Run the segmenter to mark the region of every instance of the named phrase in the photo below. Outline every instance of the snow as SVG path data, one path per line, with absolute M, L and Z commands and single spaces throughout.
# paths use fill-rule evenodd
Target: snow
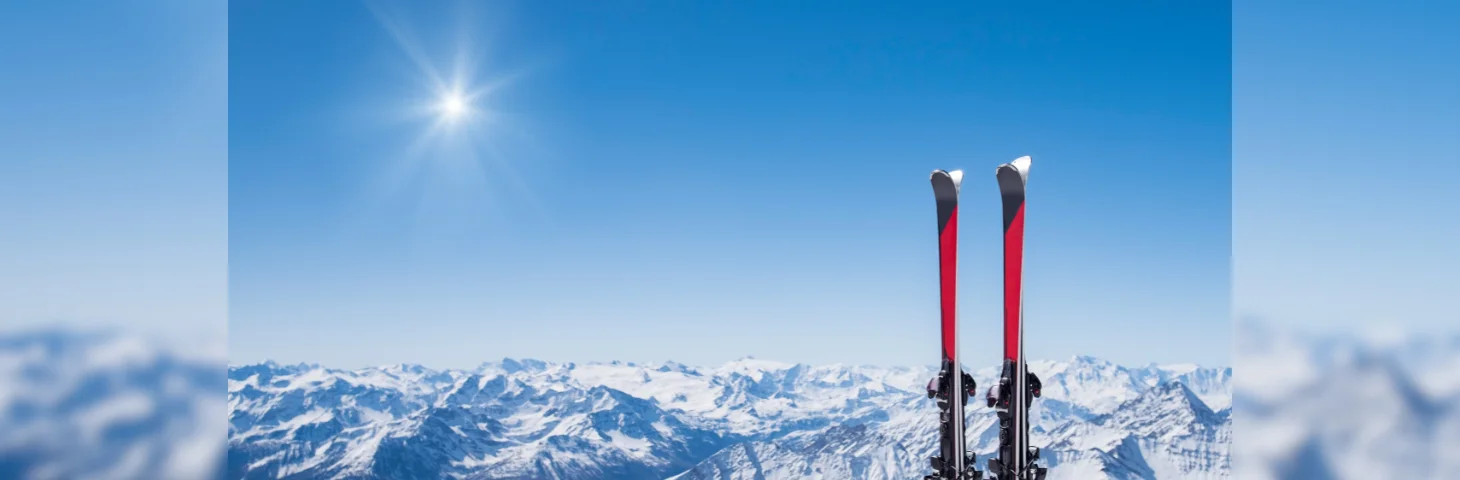
M 151 397 L 143 392 L 132 390 L 114 396 L 110 401 L 97 403 L 75 415 L 75 424 L 79 427 L 84 442 L 90 444 L 98 442 L 108 426 L 140 421 L 153 414 L 155 403 Z
M 94 365 L 132 366 L 149 364 L 157 359 L 157 348 L 144 339 L 136 337 L 117 337 L 84 351 L 83 364 Z
M 388 366 L 344 372 L 316 366 L 278 368 L 256 398 L 244 401 L 241 385 L 257 383 L 255 375 L 239 375 L 230 382 L 232 416 L 255 422 L 251 430 L 233 432 L 234 442 L 265 449 L 255 457 L 272 460 L 249 468 L 268 473 L 368 472 L 385 438 L 440 446 L 440 452 L 454 452 L 441 463 L 447 477 L 492 475 L 552 478 L 605 468 L 653 468 L 669 477 L 694 467 L 683 458 L 700 458 L 752 477 L 757 471 L 769 478 L 908 478 L 923 470 L 936 434 L 936 412 L 922 390 L 934 368 L 791 364 L 745 357 L 714 368 L 622 363 L 557 364 L 526 359 L 487 363 L 472 372 L 434 371 L 418 366 Z M 1216 427 L 1190 424 L 1217 420 L 1191 413 L 1184 394 L 1147 400 L 1161 405 L 1140 416 L 1085 419 L 1058 414 L 1044 415 L 1035 425 L 1034 443 L 1091 455 L 1095 463 L 1114 461 L 1097 453 L 1128 444 L 1135 434 L 1151 445 L 1147 461 L 1165 463 L 1147 466 L 1199 479 L 1201 471 L 1224 471 L 1225 446 L 1210 446 Z M 1218 397 L 1231 377 L 1219 375 L 1222 370 L 1187 365 L 1128 368 L 1086 356 L 1067 360 L 1032 362 L 1031 369 L 1048 374 L 1062 401 L 1088 411 L 1112 412 L 1151 389 L 1144 381 L 1194 375 L 1209 378 Z M 997 423 L 988 407 L 970 403 L 970 436 L 985 455 L 993 450 Z M 268 443 L 269 432 L 291 432 L 332 420 L 346 422 L 342 430 L 330 438 L 289 437 L 288 443 Z M 387 394 L 403 399 L 406 409 L 387 409 L 363 400 Z M 267 452 L 310 444 L 309 458 L 268 456 Z M 341 381 L 365 389 L 344 397 L 325 386 Z M 726 435 L 745 436 L 751 448 L 735 450 Z M 976 376 L 981 385 L 989 385 L 995 369 L 983 368 Z M 695 444 L 714 446 L 709 452 L 684 450 Z M 329 448 L 338 441 L 347 446 L 343 451 Z M 319 409 L 330 404 L 333 415 Z
M 760 380 L 765 376 L 767 372 L 782 371 L 792 368 L 795 365 L 774 361 L 756 359 L 752 357 L 742 357 L 744 358 L 729 362 L 717 369 L 717 372 L 724 374 L 737 373 L 751 377 L 756 380 Z
M 358 410 L 364 422 L 370 424 L 387 423 L 395 418 L 389 414 L 385 412 L 366 407 L 359 407 Z
M 715 395 L 707 377 L 698 377 L 677 371 L 661 372 L 653 368 L 640 368 L 606 364 L 592 364 L 582 366 L 572 371 L 571 378 L 581 386 L 601 385 L 621 391 L 640 398 L 652 398 L 663 404 L 690 411 L 707 412 L 714 410 Z
M 1460 428 L 1460 398 L 1445 393 L 1444 380 L 1434 383 L 1436 378 L 1454 375 L 1453 367 L 1460 356 L 1460 335 L 1413 335 L 1408 338 L 1351 336 L 1297 331 L 1249 321 L 1238 324 L 1238 373 L 1235 394 L 1239 398 L 1233 456 L 1237 476 L 1260 479 L 1285 478 L 1295 467 L 1337 478 L 1460 478 Z
M 227 414 L 228 442 L 248 470 L 265 479 L 292 472 L 329 478 L 368 474 L 377 462 L 401 461 L 399 455 L 443 469 L 442 478 L 497 478 L 640 477 L 646 468 L 657 478 L 888 478 L 918 478 L 934 445 L 935 413 L 921 391 L 933 368 L 790 364 L 749 358 L 706 369 L 681 365 L 561 364 L 524 360 L 484 365 L 479 371 L 433 370 L 413 364 L 340 371 L 315 365 L 193 363 L 157 344 L 98 335 L 48 335 L 0 339 L 0 449 L 23 445 L 38 447 L 30 472 L 51 478 L 201 478 L 223 461 L 222 426 L 213 420 Z M 1460 366 L 1460 336 L 1434 335 L 1369 343 L 1364 339 L 1271 331 L 1238 335 L 1237 365 L 1231 369 L 1186 364 L 1119 366 L 1090 356 L 1030 362 L 1046 382 L 1046 397 L 1035 402 L 1034 442 L 1055 465 L 1049 478 L 1281 478 L 1294 462 L 1336 472 L 1333 477 L 1460 478 Z M 969 438 L 982 462 L 993 449 L 995 421 L 987 408 L 970 403 Z M 72 410 L 47 409 L 16 415 L 18 402 L 52 407 L 72 398 Z M 974 364 L 977 382 L 986 387 L 998 369 Z M 381 454 L 386 444 L 413 446 L 393 457 Z M 505 390 L 468 395 L 500 378 Z M 207 381 L 227 369 L 227 388 Z M 130 432 L 135 424 L 158 425 L 129 435 L 96 432 Z
M 1157 366 L 1156 368 L 1173 376 L 1185 375 L 1194 372 L 1200 368 L 1199 365 L 1188 363 L 1184 363 L 1178 364 Z
M 223 453 L 224 425 L 219 422 L 228 410 L 221 378 L 227 367 L 218 354 L 199 353 L 196 345 L 181 345 L 113 332 L 44 330 L 0 334 L 0 455 L 23 453 L 6 457 L 4 471 L 25 478 L 85 478 L 102 479 L 147 478 L 162 480 L 201 478 L 218 469 Z M 206 346 L 219 342 L 199 342 Z
M 226 408 L 215 399 L 204 396 L 194 396 L 190 401 L 188 411 L 192 412 L 192 424 L 185 427 L 173 429 L 168 435 L 168 448 L 173 454 L 164 457 L 161 478 L 196 478 L 198 472 L 205 472 L 216 468 L 226 453 L 225 446 L 219 444 L 218 439 L 227 437 L 227 426 L 217 420 L 226 416 Z
M 302 374 L 293 376 L 289 385 L 283 388 L 287 390 L 309 390 L 329 386 L 338 378 L 330 372 L 323 369 L 312 369 L 306 371 Z
M 279 424 L 277 430 L 294 431 L 300 427 L 306 425 L 328 422 L 334 418 L 333 412 L 322 408 L 315 408 L 302 415 L 297 416 L 290 420 Z
M 649 455 L 652 447 L 652 443 L 644 439 L 630 437 L 619 431 L 611 431 L 606 433 L 610 438 L 610 444 L 616 448 L 630 452 L 633 456 L 642 457 Z
M 374 424 L 375 426 L 363 429 L 351 444 L 351 448 L 346 448 L 338 463 L 347 466 L 352 466 L 355 468 L 347 468 L 343 473 L 368 471 L 372 463 L 374 455 L 383 441 L 391 434 L 392 430 L 381 424 Z M 250 469 L 257 469 L 261 466 L 251 466 Z
M 281 451 L 254 461 L 249 464 L 249 469 L 254 470 L 259 469 L 266 465 L 270 464 L 282 459 L 286 455 L 286 451 Z

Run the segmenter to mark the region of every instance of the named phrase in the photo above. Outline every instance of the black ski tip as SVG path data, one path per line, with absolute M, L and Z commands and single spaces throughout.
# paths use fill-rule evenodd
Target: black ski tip
M 931 184 L 934 191 L 937 209 L 937 225 L 940 236 L 955 213 L 958 203 L 959 192 L 962 178 L 962 170 L 956 170 L 950 171 L 936 170 L 931 174 Z
M 1002 204 L 1004 227 L 1006 231 L 1012 224 L 1017 215 L 1023 208 L 1025 200 L 1025 191 L 1030 163 L 1030 157 L 1026 156 L 999 166 L 996 170 L 996 177 L 1002 200 Z
M 1026 180 L 1032 163 L 1032 157 L 1027 155 L 1026 156 L 1022 156 L 1012 161 L 998 166 L 997 170 L 1002 171 L 1006 169 L 1010 169 L 1016 172 Z
M 940 199 L 951 195 L 955 200 L 961 187 L 962 175 L 963 171 L 957 170 L 947 171 L 940 169 L 933 171 L 930 177 L 935 193 Z
M 1022 193 L 1024 189 L 1025 184 L 1022 176 L 1017 173 L 1013 168 L 1001 168 L 996 171 L 996 176 L 999 186 L 1000 192 L 1005 195 L 1013 193 Z
M 1011 162 L 1003 164 L 997 167 L 996 174 L 1001 192 L 1007 195 L 1014 192 L 1018 192 L 1021 196 L 1027 183 L 1030 167 L 1032 163 L 1032 158 L 1028 156 L 1023 156 Z

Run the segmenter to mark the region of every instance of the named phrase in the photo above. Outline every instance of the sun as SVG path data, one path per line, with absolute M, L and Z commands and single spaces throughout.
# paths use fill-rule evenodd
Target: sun
M 458 92 L 448 92 L 439 100 L 438 107 L 439 113 L 444 120 L 449 121 L 456 121 L 464 117 L 469 113 L 470 107 L 466 98 Z

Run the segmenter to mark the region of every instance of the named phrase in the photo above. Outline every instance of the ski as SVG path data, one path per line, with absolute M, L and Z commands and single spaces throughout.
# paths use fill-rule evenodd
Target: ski
M 1043 480 L 1048 470 L 1037 465 L 1039 450 L 1028 445 L 1028 410 L 1034 398 L 1040 397 L 1040 381 L 1027 370 L 1023 338 L 1023 262 L 1026 188 L 1031 159 L 1028 155 L 996 168 L 996 177 L 1002 199 L 1004 242 L 1004 319 L 1004 355 L 999 385 L 991 386 L 987 399 L 988 406 L 995 409 L 1000 423 L 998 458 L 990 459 L 988 469 L 992 477 L 1001 480 Z
M 983 475 L 973 467 L 975 458 L 966 453 L 964 408 L 968 399 L 976 390 L 972 377 L 962 370 L 957 351 L 957 327 L 956 290 L 958 200 L 963 172 L 956 170 L 951 172 L 936 170 L 930 175 L 935 197 L 938 223 L 941 347 L 940 370 L 938 376 L 928 383 L 928 397 L 936 399 L 940 417 L 940 438 L 938 455 L 929 459 L 934 472 L 924 480 L 979 480 Z

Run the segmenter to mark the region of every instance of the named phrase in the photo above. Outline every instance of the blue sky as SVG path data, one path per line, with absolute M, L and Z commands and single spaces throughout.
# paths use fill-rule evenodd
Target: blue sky
M 1384 330 L 1415 331 L 1454 330 L 1460 299 L 1455 293 L 1460 265 L 1460 187 L 1460 114 L 1460 33 L 1453 28 L 1460 6 L 1442 1 L 1300 6 L 1249 1 L 1237 3 L 1234 12 L 1233 224 L 1234 312 L 1292 325 L 1362 331 Z
M 131 331 L 221 339 L 226 332 L 227 269 L 227 57 L 225 5 L 215 2 L 168 1 L 119 4 L 112 2 L 7 2 L 0 5 L 0 147 L 0 329 L 58 325 L 120 327 Z
M 837 16 L 843 29 L 861 36 L 840 43 L 820 30 L 800 30 L 821 41 L 790 52 L 765 44 L 792 36 L 787 28 L 743 48 L 760 47 L 760 56 L 697 59 L 693 50 L 734 51 L 703 18 L 676 28 L 707 33 L 682 51 L 653 50 L 653 56 L 600 53 L 651 51 L 653 40 L 680 31 L 628 12 L 592 29 L 557 12 L 501 11 L 472 35 L 502 73 L 521 74 L 511 91 L 497 99 L 514 114 L 514 167 L 527 187 L 482 190 L 489 201 L 461 203 L 487 212 L 459 226 L 440 218 L 362 213 L 371 203 L 404 209 L 399 198 L 370 196 L 391 156 L 340 157 L 341 176 L 282 192 L 268 220 L 235 235 L 235 359 L 321 359 L 356 364 L 404 360 L 454 365 L 507 353 L 566 359 L 670 357 L 711 362 L 743 351 L 794 360 L 918 362 L 935 335 L 925 170 L 967 167 L 972 172 L 1024 152 L 1038 155 L 1034 188 L 1048 188 L 1042 209 L 1031 210 L 1031 246 L 1039 245 L 1034 214 L 1043 210 L 1050 232 L 1043 257 L 1031 255 L 1031 325 L 1047 322 L 1045 339 L 1029 342 L 1034 354 L 1060 356 L 1071 350 L 1130 360 L 1218 357 L 1222 324 L 1125 312 L 1098 297 L 1117 288 L 1169 299 L 1166 309 L 1216 312 L 1197 273 L 1173 283 L 1159 271 L 1217 272 L 1217 237 L 1181 228 L 1143 228 L 1091 212 L 1130 198 L 1115 192 L 1136 183 L 1167 188 L 1142 218 L 1178 219 L 1166 205 L 1200 205 L 1223 197 L 1216 184 L 1200 195 L 1182 195 L 1189 185 L 1137 177 L 1111 183 L 1111 157 L 1135 164 L 1154 164 L 1154 151 L 1199 150 L 1165 138 L 1207 138 L 1204 88 L 1151 88 L 1215 65 L 1174 55 L 1172 42 L 1141 42 L 1140 29 L 1115 29 L 1152 20 L 1115 18 L 1104 33 L 1034 12 L 991 13 L 979 30 L 901 35 Z M 227 296 L 225 11 L 221 4 L 181 1 L 118 8 L 100 1 L 82 11 L 49 3 L 0 5 L 0 323 L 8 329 L 56 322 L 121 325 L 161 332 L 220 329 Z M 1455 179 L 1456 35 L 1443 29 L 1455 7 L 1419 3 L 1311 8 L 1237 2 L 1234 25 L 1234 311 L 1313 326 L 1367 328 L 1382 323 L 1417 329 L 1450 328 L 1458 198 L 1449 187 Z M 312 92 L 281 88 L 277 94 L 311 99 L 278 119 L 330 136 L 336 146 L 393 130 L 357 119 L 401 120 L 397 106 L 419 96 L 410 62 L 361 11 L 332 26 L 316 11 L 317 35 L 355 29 L 372 49 L 313 67 L 345 67 L 383 80 L 323 78 Z M 701 214 L 675 232 L 655 223 L 690 209 L 664 185 L 645 185 L 655 166 L 690 157 L 679 164 L 699 176 Z M 965 325 L 997 315 L 988 270 L 995 259 L 964 255 Z M 822 175 L 809 189 L 761 190 L 767 201 L 796 197 L 795 210 L 748 201 L 738 185 L 778 185 L 764 163 Z M 962 66 L 954 44 L 935 40 L 997 39 L 965 49 L 983 63 Z M 1150 133 L 1140 156 L 1122 151 L 1113 141 Z M 426 11 L 411 16 L 425 32 L 453 33 Z M 993 339 L 964 328 L 966 349 L 993 348 Z M 994 248 L 993 239 L 965 232 L 965 251 Z M 379 137 L 379 143 L 402 151 L 405 138 L 417 129 Z M 330 288 L 290 295 L 287 287 L 330 281 Z M 556 348 L 538 339 L 547 330 L 570 332 Z M 650 124 L 645 117 L 677 111 L 683 121 Z M 1145 342 L 1142 333 L 1179 325 L 1183 330 Z M 1101 312 L 1101 321 L 1069 319 L 1072 309 Z M 686 103 L 694 82 L 720 87 Z M 428 40 L 444 65 L 450 39 Z M 1152 25 L 1151 36 L 1179 37 L 1173 26 Z M 780 59 L 796 68 L 742 69 Z M 1041 40 L 1017 54 L 1017 34 Z M 398 273 L 383 279 L 350 278 L 360 272 Z M 894 50 L 927 52 L 895 63 Z M 467 229 L 469 234 L 449 236 L 427 227 Z M 374 230 L 369 242 L 345 240 L 362 230 Z M 291 158 L 307 173 L 319 169 L 299 155 Z M 933 22 L 968 19 L 935 11 Z M 1049 39 L 1100 40 L 1085 47 Z M 270 318 L 247 310 L 301 313 Z M 776 238 L 751 227 L 778 225 Z M 747 334 L 720 324 L 745 321 Z M 630 29 L 630 17 L 656 28 Z M 255 195 L 256 219 L 268 219 Z
M 965 168 L 960 295 L 964 360 L 991 365 L 999 356 L 999 215 L 993 168 L 1022 154 L 1034 155 L 1028 218 L 1028 348 L 1035 359 L 1091 354 L 1126 363 L 1191 361 L 1225 365 L 1229 356 L 1229 19 L 1224 5 L 1115 11 L 1062 7 L 964 5 L 915 10 L 892 6 L 761 2 L 646 9 L 541 2 L 482 5 L 380 3 L 370 7 L 255 1 L 230 7 L 229 126 L 230 341 L 232 362 L 311 361 L 346 367 L 401 362 L 460 367 L 505 356 L 571 361 L 618 359 L 712 364 L 747 355 L 790 361 L 929 365 L 937 357 L 935 216 L 927 173 L 936 168 Z M 475 103 L 479 120 L 440 130 L 415 110 L 438 98 L 430 71 L 449 82 L 455 71 L 473 71 L 468 85 L 496 85 Z

